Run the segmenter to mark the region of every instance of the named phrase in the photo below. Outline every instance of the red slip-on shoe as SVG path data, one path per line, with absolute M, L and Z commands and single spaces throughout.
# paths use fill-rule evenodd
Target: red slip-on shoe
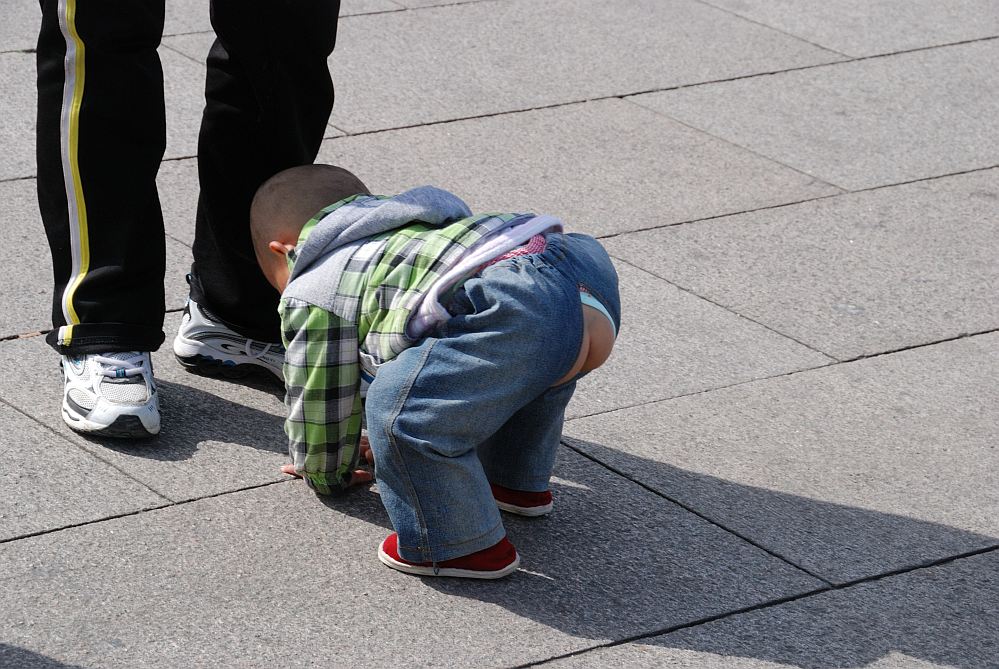
M 553 507 L 551 491 L 533 492 L 518 491 L 494 484 L 490 484 L 493 496 L 499 509 L 505 511 L 524 516 L 533 517 L 541 516 L 549 513 Z
M 406 573 L 424 576 L 438 576 L 483 579 L 498 579 L 515 571 L 519 565 L 520 559 L 516 549 L 506 537 L 491 547 L 472 554 L 438 563 L 436 574 L 432 562 L 413 563 L 402 558 L 398 552 L 398 534 L 393 532 L 380 545 L 378 555 L 380 561 L 387 566 Z

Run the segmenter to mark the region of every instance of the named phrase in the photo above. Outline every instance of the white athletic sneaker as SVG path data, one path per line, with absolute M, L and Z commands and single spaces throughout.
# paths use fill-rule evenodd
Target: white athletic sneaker
M 61 362 L 65 382 L 62 412 L 65 422 L 75 431 L 109 437 L 140 438 L 152 436 L 160 432 L 160 421 L 158 396 L 154 381 L 149 352 L 116 352 L 103 354 L 89 354 L 77 356 L 63 356 Z
M 238 334 L 220 322 L 192 299 L 188 299 L 177 335 L 173 343 L 173 350 L 179 362 L 191 371 L 211 376 L 221 375 L 227 378 L 241 378 L 251 373 L 265 371 L 283 384 L 284 347 L 279 344 L 254 341 Z

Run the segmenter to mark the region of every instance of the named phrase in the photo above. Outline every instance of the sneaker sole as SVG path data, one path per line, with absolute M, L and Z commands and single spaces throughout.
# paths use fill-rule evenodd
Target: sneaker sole
M 232 361 L 227 361 L 200 354 L 192 356 L 183 356 L 175 354 L 176 359 L 187 371 L 210 377 L 221 377 L 234 380 L 243 379 L 250 376 L 265 377 L 275 382 L 284 383 L 283 378 L 279 378 L 272 370 L 265 366 L 251 363 L 245 363 L 237 364 Z
M 546 505 L 531 507 L 523 507 L 514 505 L 496 500 L 496 505 L 500 510 L 526 517 L 537 517 L 546 515 L 552 511 L 553 507 L 552 502 Z
M 491 580 L 501 578 L 511 573 L 517 569 L 520 563 L 519 553 L 511 564 L 500 570 L 492 571 L 483 571 L 452 568 L 439 568 L 435 574 L 434 567 L 427 567 L 400 562 L 387 554 L 380 546 L 378 556 L 381 562 L 391 568 L 405 573 L 422 576 L 434 576 Z
M 106 426 L 98 424 L 81 417 L 74 416 L 72 412 L 64 406 L 62 413 L 64 421 L 70 428 L 79 433 L 93 436 L 130 439 L 139 439 L 155 437 L 159 432 L 158 428 L 155 432 L 150 432 L 142 423 L 139 417 L 134 415 L 121 415 L 112 423 Z

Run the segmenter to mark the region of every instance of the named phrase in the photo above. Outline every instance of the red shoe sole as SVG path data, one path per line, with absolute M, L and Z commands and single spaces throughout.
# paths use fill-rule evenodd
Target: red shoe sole
M 527 517 L 536 517 L 548 514 L 553 510 L 553 503 L 549 503 L 545 505 L 526 507 L 519 506 L 496 500 L 497 507 L 501 510 Z
M 540 493 L 524 492 L 511 489 L 491 483 L 490 487 L 497 506 L 500 510 L 523 516 L 534 517 L 545 515 L 552 511 L 553 506 L 551 493 L 547 491 Z
M 520 555 L 516 554 L 513 562 L 498 570 L 491 571 L 473 570 L 450 567 L 439 567 L 436 574 L 433 567 L 403 562 L 389 555 L 384 549 L 384 540 L 379 547 L 378 558 L 386 566 L 405 573 L 422 576 L 435 576 L 478 579 L 488 580 L 501 578 L 513 572 L 520 566 Z

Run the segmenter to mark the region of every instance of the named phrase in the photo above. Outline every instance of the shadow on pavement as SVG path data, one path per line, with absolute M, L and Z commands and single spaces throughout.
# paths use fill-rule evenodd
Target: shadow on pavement
M 995 552 L 944 566 L 824 594 L 765 611 L 761 611 L 639 642 L 654 656 L 657 648 L 691 650 L 725 657 L 712 663 L 695 657 L 696 666 L 730 667 L 732 657 L 751 658 L 807 669 L 834 669 L 871 666 L 886 667 L 953 667 L 961 669 L 994 669 L 999 663 L 999 557 Z
M 0 668 L 8 669 L 81 669 L 79 665 L 66 664 L 45 656 L 20 647 L 0 643 Z
M 287 438 L 283 431 L 283 417 L 223 398 L 195 387 L 157 379 L 157 384 L 161 397 L 161 414 L 163 430 L 159 436 L 142 440 L 127 440 L 84 436 L 87 440 L 110 450 L 159 461 L 179 461 L 191 458 L 199 450 L 199 444 L 208 441 L 220 441 L 277 453 L 287 453 Z
M 503 582 L 477 582 L 426 578 L 425 585 L 444 593 L 492 603 L 570 635 L 600 641 L 661 632 L 721 614 L 808 593 L 802 600 L 637 642 L 644 644 L 765 660 L 811 669 L 862 667 L 895 652 L 964 669 L 992 666 L 999 640 L 999 552 L 837 590 L 623 478 L 574 454 L 562 453 L 553 486 L 556 509 L 550 517 L 532 520 L 503 516 L 510 535 L 522 556 L 522 571 Z M 855 562 L 877 575 L 999 545 L 998 539 L 944 525 L 761 489 L 691 472 L 587 442 L 571 442 L 598 461 L 611 460 L 622 470 L 642 472 L 642 481 L 672 481 L 692 487 L 722 506 L 739 509 L 758 523 L 774 523 L 771 548 L 781 553 L 792 542 L 803 542 L 795 549 L 807 557 L 816 551 L 826 562 L 856 553 L 868 556 Z M 810 571 L 832 581 L 820 565 Z M 747 535 L 767 546 L 750 530 Z M 724 624 L 733 631 L 717 633 Z M 835 572 L 836 562 L 824 564 Z M 835 537 L 839 546 L 827 545 Z

